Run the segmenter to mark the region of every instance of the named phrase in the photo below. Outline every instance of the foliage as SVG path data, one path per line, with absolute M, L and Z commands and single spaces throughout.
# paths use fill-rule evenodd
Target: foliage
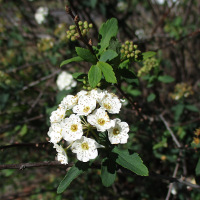
M 111 91 L 125 100 L 121 114 L 116 116 L 127 122 L 130 127 L 128 144 L 119 145 L 111 145 L 107 152 L 100 150 L 100 156 L 96 160 L 86 164 L 86 168 L 74 158 L 70 162 L 76 163 L 70 168 L 63 166 L 55 166 L 20 170 L 12 169 L 2 169 L 0 177 L 1 199 L 17 198 L 28 199 L 111 199 L 165 199 L 167 195 L 169 182 L 152 176 L 155 172 L 166 177 L 172 177 L 177 161 L 179 164 L 176 176 L 194 184 L 199 184 L 200 165 L 199 156 L 200 141 L 198 133 L 199 125 L 199 87 L 199 31 L 198 10 L 199 2 L 186 0 L 170 4 L 167 0 L 164 4 L 160 4 L 155 1 L 125 1 L 70 1 L 71 8 L 75 8 L 83 23 L 87 21 L 94 25 L 86 28 L 85 41 L 91 39 L 92 50 L 79 38 L 68 37 L 70 25 L 74 25 L 64 11 L 65 4 L 51 0 L 47 3 L 43 1 L 7 1 L 1 0 L 0 30 L 1 58 L 0 75 L 0 133 L 1 141 L 0 164 L 33 163 L 55 160 L 56 152 L 48 141 L 49 118 L 52 112 L 66 95 L 74 94 L 83 89 L 88 90 L 97 87 Z M 200 199 L 199 191 L 178 182 L 173 184 L 173 199 Z M 78 82 L 77 87 L 68 90 L 58 91 L 56 84 L 56 78 L 60 71 L 69 71 Z M 48 7 L 48 11 L 42 24 L 37 24 L 34 15 L 40 6 Z M 170 131 L 174 134 L 181 147 L 176 146 Z M 143 68 L 145 72 L 139 76 L 138 72 Z M 16 145 L 8 148 L 4 145 Z M 147 61 L 154 61 L 150 65 Z

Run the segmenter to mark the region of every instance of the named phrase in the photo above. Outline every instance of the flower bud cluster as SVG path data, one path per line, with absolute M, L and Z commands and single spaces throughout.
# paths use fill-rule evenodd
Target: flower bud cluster
M 190 85 L 187 83 L 179 83 L 175 85 L 175 88 L 174 93 L 171 93 L 170 96 L 172 99 L 177 100 L 181 99 L 183 97 L 187 98 L 189 96 L 194 94 L 194 93 L 192 89 L 191 85 Z
M 143 67 L 138 71 L 138 77 L 142 77 L 140 76 L 145 75 L 147 74 L 153 69 L 157 68 L 159 65 L 159 63 L 157 59 L 155 58 L 148 58 L 148 59 L 144 61 Z
M 197 145 L 200 143 L 200 128 L 196 129 L 194 133 L 195 135 L 195 137 L 193 139 L 193 143 Z
M 121 50 L 122 58 L 124 59 L 128 58 L 126 59 L 134 59 L 136 60 L 140 58 L 141 56 L 141 52 L 142 51 L 138 50 L 138 46 L 133 44 L 133 42 L 131 41 L 126 41 L 125 44 L 122 45 Z
M 50 142 L 54 144 L 54 148 L 56 148 L 57 154 L 57 160 L 64 164 L 68 164 L 68 159 L 66 151 L 69 149 L 77 155 L 77 159 L 83 162 L 87 162 L 91 159 L 95 159 L 98 155 L 98 148 L 104 148 L 103 144 L 99 144 L 99 132 L 106 132 L 108 136 L 109 142 L 112 144 L 127 143 L 128 137 L 129 127 L 126 122 L 121 122 L 120 118 L 112 119 L 111 120 L 110 115 L 119 113 L 122 105 L 120 100 L 114 93 L 110 93 L 106 90 L 94 89 L 90 91 L 83 90 L 79 92 L 75 96 L 71 95 L 67 95 L 61 102 L 56 110 L 51 113 L 50 119 L 51 125 L 48 132 L 48 136 L 50 137 Z M 69 146 L 64 146 L 67 144 Z
M 69 28 L 69 30 L 67 32 L 67 38 L 71 40 L 71 41 L 75 41 L 76 40 L 80 37 L 78 31 L 77 32 L 77 27 L 75 25 L 71 25 Z M 79 28 L 81 32 L 82 36 L 86 36 L 86 35 L 93 26 L 94 25 L 90 23 L 89 25 L 87 21 L 81 22 L 83 21 L 79 21 L 78 24 Z

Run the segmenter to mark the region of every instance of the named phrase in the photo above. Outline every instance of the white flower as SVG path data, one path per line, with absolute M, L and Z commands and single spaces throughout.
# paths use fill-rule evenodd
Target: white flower
M 48 8 L 46 7 L 39 7 L 36 11 L 35 16 L 35 20 L 36 20 L 38 24 L 43 24 L 41 23 L 45 22 L 45 18 L 48 14 Z
M 59 108 L 51 113 L 50 120 L 51 123 L 55 123 L 59 122 L 63 120 L 65 116 L 66 109 L 62 107 L 59 107 Z
M 63 128 L 62 133 L 63 138 L 67 141 L 74 141 L 78 139 L 80 139 L 83 134 L 82 126 L 81 121 L 79 117 L 80 116 L 78 116 L 74 114 L 73 114 L 71 115 L 70 116 L 70 117 L 63 120 L 62 125 Z
M 81 91 L 77 93 L 78 98 L 80 98 L 80 97 L 88 94 L 88 91 L 82 90 Z
M 66 108 L 67 110 L 71 109 L 76 105 L 78 101 L 78 97 L 76 96 L 70 95 L 66 95 L 68 96 L 64 97 L 59 106 L 62 107 Z
M 102 100 L 102 101 L 99 102 L 99 103 L 101 106 L 102 107 L 110 113 L 113 114 L 119 113 L 120 109 L 121 109 L 121 105 L 122 105 L 120 101 L 117 96 L 116 96 L 113 94 L 107 93 L 109 94 L 106 94 Z
M 62 133 L 61 135 L 62 129 L 61 124 L 59 123 L 53 123 L 49 129 L 48 133 L 47 133 L 50 138 L 50 141 L 48 142 L 54 143 L 58 143 L 62 138 Z
M 92 96 L 88 95 L 84 95 L 86 96 L 80 96 L 79 101 L 78 99 L 78 103 L 77 105 L 73 107 L 73 112 L 76 113 L 78 114 L 76 115 L 82 115 L 86 116 L 92 112 L 96 107 L 96 99 L 92 98 Z
M 54 146 L 52 147 L 56 148 L 57 153 L 58 152 L 57 156 L 57 160 L 61 162 L 61 164 L 68 164 L 68 159 L 67 155 L 65 151 L 62 147 L 62 146 L 57 145 L 59 144 L 54 144 Z
M 73 143 L 71 149 L 72 147 L 72 152 L 77 154 L 77 159 L 83 162 L 87 162 L 91 159 L 95 159 L 98 155 L 97 147 L 98 148 L 104 147 L 103 146 L 99 144 L 94 140 L 90 138 L 86 138 L 85 136 L 82 136 L 81 139 L 77 140 Z
M 107 94 L 107 92 L 105 92 L 105 91 L 98 88 L 97 88 L 92 90 L 88 93 L 94 98 L 95 98 L 98 103 L 102 101 L 102 100 L 106 93 Z
M 87 119 L 90 124 L 96 127 L 98 131 L 103 132 L 108 129 L 112 127 L 113 125 L 114 127 L 114 121 L 109 119 L 109 117 L 104 108 L 100 108 L 96 110 L 91 114 L 87 116 Z
M 108 137 L 112 145 L 113 144 L 117 144 L 122 143 L 122 144 L 127 143 L 127 141 L 129 137 L 129 135 L 127 134 L 129 131 L 129 127 L 127 123 L 125 122 L 121 122 L 121 120 L 117 118 L 117 119 L 112 120 L 116 123 L 115 124 L 113 128 L 112 126 L 108 131 Z
M 56 82 L 59 90 L 70 90 L 71 88 L 76 86 L 77 84 L 78 83 L 74 80 L 72 75 L 64 71 L 59 74 Z

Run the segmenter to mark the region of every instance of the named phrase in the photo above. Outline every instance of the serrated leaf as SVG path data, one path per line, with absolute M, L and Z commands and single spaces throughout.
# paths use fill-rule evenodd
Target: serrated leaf
M 144 165 L 142 160 L 137 153 L 131 154 L 126 150 L 121 150 L 116 147 L 112 150 L 112 152 L 117 154 L 116 162 L 123 167 L 126 168 L 131 171 L 137 174 L 138 175 L 144 176 L 148 176 L 148 170 L 146 166 Z
M 98 45 L 100 45 L 99 54 L 101 54 L 103 50 L 109 46 L 110 39 L 113 37 L 116 37 L 118 30 L 118 24 L 117 19 L 113 18 L 110 19 L 106 21 L 108 22 L 103 23 L 99 31 L 99 35 L 101 35 L 101 39 Z
M 148 102 L 149 102 L 153 101 L 156 97 L 157 96 L 153 93 L 152 92 L 149 96 L 148 94 L 147 101 Z
M 191 111 L 195 112 L 199 112 L 199 109 L 194 105 L 185 105 L 185 108 Z
M 68 186 L 69 186 L 71 182 L 81 174 L 88 169 L 89 165 L 88 161 L 87 163 L 86 163 L 78 161 L 74 166 L 73 164 L 73 167 L 69 170 L 64 178 L 60 183 L 57 189 L 57 193 L 59 194 L 65 191 Z
M 110 186 L 114 183 L 116 176 L 116 164 L 113 160 L 106 158 L 104 159 L 103 159 L 101 167 L 101 176 L 102 182 L 105 187 L 109 187 Z
M 66 60 L 61 63 L 60 66 L 61 67 L 64 65 L 68 64 L 72 62 L 79 62 L 84 60 L 80 57 L 78 56 L 76 57 L 74 57 Z
M 103 52 L 99 60 L 103 62 L 109 61 L 118 56 L 118 55 L 115 51 L 108 49 L 110 50 L 105 50 L 107 51 Z
M 156 53 L 157 52 L 150 51 L 142 53 L 143 59 L 144 60 L 145 60 L 156 55 Z
M 199 159 L 195 169 L 195 172 L 197 176 L 200 175 L 200 157 Z
M 91 53 L 89 49 L 81 48 L 82 47 L 77 47 L 75 48 L 78 55 L 80 57 L 85 61 L 89 62 L 93 64 L 96 64 L 97 61 L 96 56 Z
M 173 77 L 166 75 L 162 76 L 159 76 L 158 79 L 160 82 L 166 83 L 170 83 L 174 81 L 175 79 Z
M 112 66 L 107 63 L 99 61 L 97 64 L 97 65 L 101 70 L 104 76 L 106 81 L 110 83 L 117 83 L 117 80 L 114 72 Z
M 96 87 L 96 85 L 100 82 L 101 78 L 102 75 L 101 70 L 97 65 L 93 65 L 93 67 L 92 65 L 88 73 L 88 77 L 89 83 L 92 88 Z

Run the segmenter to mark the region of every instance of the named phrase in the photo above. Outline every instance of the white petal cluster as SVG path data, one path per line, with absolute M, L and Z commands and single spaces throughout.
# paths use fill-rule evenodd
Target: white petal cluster
M 63 147 L 63 145 L 68 145 L 65 149 L 69 150 L 71 146 L 71 151 L 77 155 L 77 159 L 83 162 L 87 162 L 91 159 L 95 159 L 98 155 L 98 148 L 105 147 L 95 141 L 98 136 L 98 132 L 108 132 L 108 138 L 111 144 L 122 144 L 126 143 L 129 137 L 128 133 L 130 128 L 126 122 L 121 122 L 121 120 L 117 118 L 113 120 L 110 115 L 119 113 L 122 105 L 122 101 L 114 93 L 110 93 L 106 90 L 94 89 L 90 91 L 83 90 L 74 95 L 68 95 L 65 97 L 63 99 L 56 110 L 51 113 L 50 119 L 51 125 L 48 132 L 48 136 L 51 138 L 49 142 L 53 143 L 58 153 L 57 159 L 64 164 L 68 163 L 68 160 L 66 152 Z M 96 135 L 94 140 L 94 135 Z M 58 145 L 62 143 L 62 145 Z
M 54 144 L 54 149 L 55 147 L 58 154 L 57 155 L 57 160 L 61 162 L 61 164 L 68 164 L 68 158 L 66 153 L 62 146 L 57 145 L 59 144 Z
M 62 134 L 63 138 L 67 141 L 74 141 L 78 139 L 80 139 L 83 134 L 83 131 L 81 121 L 79 117 L 80 116 L 78 116 L 74 114 L 72 114 L 69 118 L 65 118 L 62 122 L 62 125 L 63 129 Z
M 36 11 L 35 16 L 34 14 L 35 19 L 39 25 L 40 24 L 41 24 L 45 22 L 45 19 L 48 14 L 48 8 L 46 7 L 39 7 Z
M 122 144 L 127 143 L 127 141 L 129 137 L 128 133 L 129 131 L 129 127 L 127 123 L 125 122 L 121 122 L 121 120 L 117 118 L 113 120 L 115 124 L 115 125 L 108 130 L 108 137 L 112 145 L 113 144 L 117 144 L 122 143 Z
M 56 83 L 57 83 L 57 86 L 59 90 L 70 90 L 71 88 L 76 86 L 77 84 L 78 83 L 74 80 L 72 75 L 71 74 L 64 71 L 62 72 L 58 75 Z
M 80 139 L 75 141 L 72 145 L 72 152 L 77 154 L 77 159 L 83 162 L 87 162 L 91 159 L 95 159 L 98 155 L 97 147 L 98 148 L 104 147 L 103 146 L 97 143 L 94 139 L 88 138 L 84 136 Z

